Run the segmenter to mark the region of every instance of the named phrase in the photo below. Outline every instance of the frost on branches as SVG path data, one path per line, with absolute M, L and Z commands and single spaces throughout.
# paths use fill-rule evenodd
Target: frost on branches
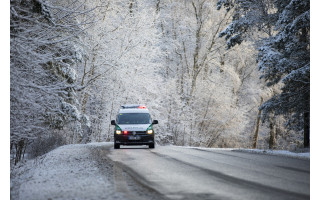
M 259 125 L 260 115 L 259 106 L 264 102 L 262 106 L 265 116 L 276 110 L 276 114 L 288 114 L 296 126 L 300 123 L 301 111 L 306 108 L 308 97 L 304 92 L 308 91 L 309 74 L 308 53 L 309 44 L 308 29 L 309 14 L 304 8 L 308 4 L 298 1 L 254 0 L 192 0 L 183 2 L 167 0 L 115 0 L 111 1 L 91 0 L 59 1 L 42 0 L 12 1 L 11 6 L 11 142 L 12 152 L 19 161 L 27 147 L 36 156 L 50 149 L 42 146 L 52 147 L 65 143 L 80 143 L 113 140 L 113 127 L 109 123 L 115 117 L 120 105 L 130 103 L 146 104 L 150 109 L 152 116 L 160 122 L 156 129 L 156 143 L 167 144 L 213 147 L 251 147 L 253 131 L 257 130 L 261 131 L 260 144 L 266 144 L 268 127 Z M 277 108 L 277 103 L 288 101 L 283 110 Z M 259 64 L 261 75 L 257 69 L 257 52 Z M 227 12 L 216 12 L 216 6 L 220 9 Z M 277 124 L 282 124 L 282 119 L 277 118 Z M 306 96 L 305 101 L 299 101 Z M 270 88 L 264 87 L 267 83 Z
M 45 1 L 41 0 L 35 1 L 20 1 L 11 1 L 10 8 L 10 40 L 11 44 L 10 55 L 10 66 L 11 70 L 10 79 L 10 104 L 11 108 L 10 121 L 10 133 L 11 151 L 16 163 L 21 159 L 27 148 L 33 149 L 36 145 L 35 144 L 43 142 L 42 146 L 44 153 L 55 146 L 60 145 L 71 140 L 75 139 L 73 135 L 79 135 L 82 131 L 83 117 L 77 108 L 78 104 L 77 99 L 77 88 L 76 81 L 77 77 L 76 68 L 81 63 L 76 46 L 77 41 L 76 37 L 83 32 L 83 26 L 81 21 L 76 21 L 77 16 L 82 8 L 74 7 L 66 2 L 64 6 L 51 4 L 50 1 Z M 80 123 L 82 125 L 77 130 L 72 128 L 71 123 Z M 75 1 L 73 6 L 80 3 Z M 47 142 L 51 141 L 50 146 Z M 35 153 L 39 148 L 34 150 Z
M 110 125 L 110 121 L 115 118 L 117 112 L 121 104 L 132 103 L 139 103 L 148 105 L 153 110 L 157 112 L 157 107 L 161 98 L 159 92 L 164 90 L 161 87 L 161 77 L 157 76 L 157 70 L 160 66 L 160 60 L 163 55 L 159 47 L 159 36 L 155 24 L 157 17 L 155 7 L 152 7 L 153 2 L 144 0 L 130 1 L 118 0 L 106 2 L 104 6 L 99 6 L 102 2 L 98 0 L 96 1 L 90 1 L 90 4 L 98 7 L 95 11 L 97 18 L 95 25 L 86 31 L 87 36 L 80 39 L 85 43 L 89 53 L 84 59 L 85 64 L 78 74 L 81 80 L 80 84 L 85 87 L 79 96 L 79 101 L 81 105 L 81 112 L 90 117 L 92 132 L 90 136 L 90 141 L 109 141 L 113 140 L 113 131 L 114 127 Z
M 174 1 L 158 1 L 158 12 L 160 16 L 158 28 L 162 35 L 161 49 L 167 54 L 159 71 L 165 81 L 164 85 L 167 95 L 163 97 L 163 101 L 161 109 L 163 121 L 165 124 L 164 131 L 171 133 L 170 138 L 173 144 L 182 145 L 213 147 L 249 146 L 248 135 L 253 126 L 254 116 L 259 103 L 261 87 L 253 64 L 255 60 L 251 58 L 254 53 L 250 44 L 243 49 L 237 48 L 233 50 L 227 50 L 223 40 L 218 37 L 220 32 L 224 30 L 231 13 L 221 13 L 215 11 L 215 1 L 200 0 L 202 1 L 186 1 L 182 3 Z M 241 51 L 246 55 L 239 55 Z
M 221 37 L 225 36 L 229 48 L 246 40 L 248 35 L 252 35 L 251 39 L 255 37 L 254 30 L 267 33 L 255 41 L 259 51 L 257 59 L 259 69 L 261 73 L 261 78 L 266 81 L 266 85 L 270 87 L 281 87 L 281 91 L 275 94 L 260 107 L 263 112 L 264 119 L 272 119 L 274 115 L 287 117 L 287 127 L 292 130 L 304 132 L 304 147 L 309 146 L 310 103 L 310 1 L 288 0 L 259 1 L 243 0 L 220 0 L 218 3 L 218 9 L 225 7 L 228 11 L 233 10 L 234 12 L 232 21 L 228 27 L 220 33 Z
M 272 34 L 272 25 L 275 21 L 275 17 L 273 1 L 257 0 L 219 0 L 217 3 L 217 9 L 219 10 L 225 8 L 227 12 L 233 12 L 232 17 L 232 21 L 224 30 L 219 33 L 219 37 L 223 37 L 227 40 L 227 44 L 228 48 L 234 47 L 236 45 L 241 43 L 246 40 L 250 40 L 254 32 L 259 31 L 261 35 L 265 34 L 269 36 Z
M 282 92 L 264 103 L 261 108 L 265 114 L 273 112 L 278 115 L 284 114 L 289 117 L 288 126 L 292 129 L 304 132 L 304 147 L 309 146 L 310 102 L 310 1 L 305 1 L 291 0 L 288 4 L 284 5 L 279 2 L 279 17 L 276 26 L 277 34 L 267 40 L 259 50 L 259 68 L 262 73 L 262 77 L 266 79 L 268 85 L 273 85 L 282 82 Z

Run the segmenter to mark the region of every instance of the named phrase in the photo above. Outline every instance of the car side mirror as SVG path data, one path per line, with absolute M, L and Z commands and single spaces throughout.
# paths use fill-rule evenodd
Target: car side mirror
M 158 124 L 158 120 L 154 120 L 153 119 L 152 124 Z
M 116 125 L 115 120 L 111 120 L 111 125 Z

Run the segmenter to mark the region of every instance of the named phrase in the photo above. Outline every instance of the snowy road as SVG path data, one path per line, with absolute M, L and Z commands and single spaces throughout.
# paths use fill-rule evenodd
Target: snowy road
M 149 149 L 143 146 L 139 147 L 131 147 L 114 150 L 112 143 L 92 143 L 84 145 L 68 145 L 60 147 L 38 158 L 16 166 L 11 175 L 11 199 L 91 199 L 146 200 L 151 199 L 155 200 L 176 199 L 218 199 L 225 200 L 238 199 L 253 200 L 273 199 L 309 199 L 310 177 L 310 160 L 297 159 L 275 156 L 246 153 L 227 150 L 187 148 L 172 146 L 158 146 L 154 149 Z

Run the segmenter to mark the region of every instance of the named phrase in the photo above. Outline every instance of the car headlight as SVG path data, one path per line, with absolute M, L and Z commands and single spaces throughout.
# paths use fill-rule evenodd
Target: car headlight
M 116 134 L 119 134 L 117 135 L 121 134 L 122 131 L 120 130 L 116 130 Z
M 148 135 L 149 134 L 152 134 L 153 132 L 153 130 L 151 129 L 149 130 L 147 130 Z

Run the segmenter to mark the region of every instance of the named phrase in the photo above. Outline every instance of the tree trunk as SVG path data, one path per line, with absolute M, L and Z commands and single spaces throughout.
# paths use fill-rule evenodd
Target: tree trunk
M 304 112 L 304 148 L 306 148 L 310 147 L 310 112 L 306 112 L 305 114 Z
M 202 6 L 201 6 L 197 9 L 193 1 L 192 4 L 194 8 L 195 15 L 197 22 L 197 28 L 195 38 L 196 36 L 196 43 L 194 52 L 193 57 L 193 67 L 191 88 L 190 97 L 192 98 L 193 95 L 196 87 L 196 81 L 201 69 L 199 68 L 201 67 L 199 64 L 199 58 L 201 43 L 201 37 L 202 23 L 203 23 L 201 18 L 202 16 Z
M 24 139 L 22 139 L 17 143 L 15 145 L 16 152 L 15 157 L 15 166 L 20 160 L 21 162 L 23 150 L 25 145 L 25 143 Z
M 130 0 L 129 7 L 129 11 L 131 15 L 133 12 L 133 5 L 134 1 L 132 0 Z
M 274 120 L 275 118 L 273 113 L 270 117 L 269 122 L 270 133 L 269 144 L 269 149 L 274 149 L 275 145 L 275 120 Z
M 256 149 L 257 145 L 258 135 L 259 131 L 260 121 L 261 117 L 260 116 L 262 111 L 260 109 L 258 112 L 256 127 L 253 139 L 253 148 Z M 261 106 L 263 102 L 263 98 L 261 96 L 261 99 L 259 107 Z
M 160 0 L 157 0 L 156 6 L 156 10 L 158 14 L 160 11 L 160 2 L 161 4 Z

